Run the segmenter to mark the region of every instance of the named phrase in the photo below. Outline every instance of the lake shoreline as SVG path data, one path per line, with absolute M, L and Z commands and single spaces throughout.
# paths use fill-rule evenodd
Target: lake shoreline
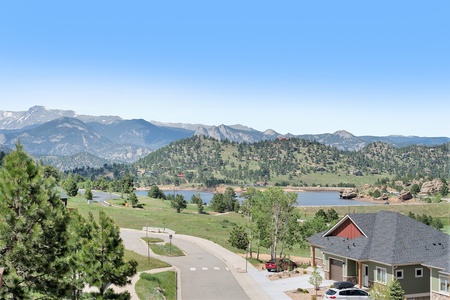
M 166 185 L 160 185 L 159 188 L 165 192 L 176 191 L 192 191 L 205 192 L 220 193 L 224 193 L 228 186 L 224 185 L 220 185 L 214 188 L 206 189 L 208 188 L 195 188 L 182 186 Z M 354 188 L 340 187 L 295 187 L 289 186 L 287 187 L 280 187 L 286 192 L 294 192 L 298 193 L 307 192 L 334 192 L 338 193 L 342 190 L 350 190 Z M 350 206 L 352 201 L 362 202 L 381 205 L 387 202 L 394 205 L 397 204 L 401 204 L 392 199 L 391 201 L 381 200 L 376 200 L 372 198 L 368 197 L 357 197 L 350 199 L 344 199 L 348 201 Z M 234 188 L 236 193 L 244 193 L 248 187 L 241 189 L 240 187 Z M 256 189 L 263 190 L 267 189 L 267 187 L 257 186 Z M 136 190 L 144 191 L 150 188 L 137 188 Z M 414 204 L 414 201 L 409 203 Z

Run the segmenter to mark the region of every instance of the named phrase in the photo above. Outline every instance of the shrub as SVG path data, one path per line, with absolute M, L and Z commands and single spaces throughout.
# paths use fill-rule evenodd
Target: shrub
M 141 273 L 140 278 L 144 280 L 156 282 L 158 284 L 160 284 L 160 279 L 157 277 L 151 274 L 147 273 Z

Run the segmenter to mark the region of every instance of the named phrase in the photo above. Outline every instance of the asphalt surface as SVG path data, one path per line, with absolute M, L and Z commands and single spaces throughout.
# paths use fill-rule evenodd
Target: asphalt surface
M 180 295 L 182 299 L 208 300 L 213 299 L 241 299 L 243 300 L 250 299 L 233 274 L 229 267 L 223 261 L 194 242 L 190 241 L 184 236 L 174 235 L 172 240 L 172 244 L 183 250 L 187 256 L 173 257 L 158 256 L 152 253 L 150 255 L 171 264 L 177 268 L 180 274 L 179 283 Z M 144 256 L 148 255 L 147 245 L 141 241 L 141 237 L 149 236 L 163 238 L 166 242 L 170 242 L 167 234 L 149 233 L 148 234 L 144 231 L 125 229 L 121 229 L 121 236 L 126 248 Z
M 92 191 L 93 195 L 93 199 L 90 201 L 100 203 L 106 206 L 109 206 L 109 203 L 107 201 L 111 199 L 117 199 L 121 197 L 119 196 L 111 193 L 100 191 L 94 190 Z M 84 195 L 85 190 L 84 189 L 80 189 L 79 192 L 80 194 Z

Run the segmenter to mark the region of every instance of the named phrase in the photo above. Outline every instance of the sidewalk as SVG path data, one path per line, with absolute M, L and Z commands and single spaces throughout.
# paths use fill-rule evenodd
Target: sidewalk
M 284 279 L 271 280 L 266 276 L 270 274 L 267 270 L 261 271 L 257 270 L 253 265 L 240 256 L 230 251 L 215 243 L 205 239 L 187 235 L 176 234 L 176 238 L 186 240 L 199 246 L 213 254 L 225 263 L 249 298 L 253 300 L 268 300 L 272 299 L 281 300 L 288 300 L 292 299 L 285 294 L 286 291 L 296 290 L 298 288 L 312 288 L 313 286 L 308 283 L 309 275 L 302 275 Z M 114 287 L 115 291 L 122 291 L 129 290 L 132 300 L 139 299 L 134 290 L 134 285 L 139 279 L 139 273 L 132 278 L 132 283 L 122 288 Z M 169 270 L 175 270 L 174 266 L 168 268 L 151 270 L 143 272 L 152 273 Z M 324 279 L 321 286 L 330 286 L 333 281 Z M 142 243 L 139 247 L 146 247 L 146 243 Z M 319 269 L 323 278 L 324 278 L 323 270 Z M 138 249 L 129 249 L 133 251 Z

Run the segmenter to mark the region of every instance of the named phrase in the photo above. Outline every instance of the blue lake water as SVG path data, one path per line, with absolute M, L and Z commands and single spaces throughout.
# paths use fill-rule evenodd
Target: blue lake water
M 361 205 L 378 205 L 371 203 L 354 200 L 341 199 L 338 192 L 297 192 L 298 196 L 297 205 L 302 206 L 338 206 Z M 210 202 L 214 194 L 215 193 L 209 192 L 190 190 L 166 190 L 163 192 L 167 195 L 168 194 L 180 194 L 184 196 L 185 200 L 190 201 L 192 196 L 199 193 L 201 198 L 204 203 L 210 203 Z M 149 191 L 136 191 L 136 194 L 142 196 L 146 196 Z

